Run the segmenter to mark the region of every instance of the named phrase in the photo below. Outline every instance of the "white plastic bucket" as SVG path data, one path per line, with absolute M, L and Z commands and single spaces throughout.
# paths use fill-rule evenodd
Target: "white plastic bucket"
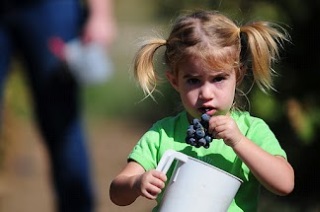
M 177 161 L 176 165 L 171 178 L 165 189 L 164 195 L 159 207 L 159 212 L 223 212 L 227 211 L 242 182 L 242 180 L 218 168 L 194 158 L 188 156 L 182 153 L 171 150 L 166 150 L 158 165 L 157 170 L 161 171 L 166 174 L 173 162 Z

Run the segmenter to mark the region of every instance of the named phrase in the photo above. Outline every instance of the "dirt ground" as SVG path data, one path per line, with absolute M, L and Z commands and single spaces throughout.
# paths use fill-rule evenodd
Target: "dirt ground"
M 46 151 L 44 147 L 33 123 L 25 118 L 7 117 L 5 121 L 6 128 L 2 139 L 6 141 L 2 146 L 2 163 L 0 175 L 0 211 L 9 212 L 54 212 L 54 196 L 50 182 L 50 169 L 47 162 Z M 88 145 L 92 160 L 92 169 L 97 196 L 96 205 L 96 212 L 140 212 L 149 211 L 155 203 L 146 199 L 140 198 L 130 206 L 122 207 L 116 206 L 110 202 L 108 194 L 109 185 L 112 179 L 120 170 L 124 165 L 126 157 L 134 144 L 146 128 L 135 123 L 126 123 L 119 121 L 112 121 L 112 124 L 107 121 L 91 121 L 88 125 L 89 140 Z

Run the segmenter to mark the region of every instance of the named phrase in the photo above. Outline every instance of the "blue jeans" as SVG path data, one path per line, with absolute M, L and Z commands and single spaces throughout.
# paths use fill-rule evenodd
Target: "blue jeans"
M 83 130 L 80 116 L 79 93 L 79 86 L 63 65 L 52 55 L 48 49 L 48 39 L 54 36 L 58 36 L 65 40 L 69 40 L 79 35 L 84 13 L 77 0 L 42 0 L 42 3 L 26 6 L 0 14 L 0 97 L 2 97 L 6 79 L 9 71 L 9 64 L 13 54 L 18 53 L 25 68 L 25 76 L 31 91 L 36 120 L 43 137 L 49 153 L 52 170 L 54 187 L 57 195 L 58 211 L 75 212 L 84 212 L 93 211 L 93 192 L 91 183 L 88 156 L 86 150 L 85 136 Z

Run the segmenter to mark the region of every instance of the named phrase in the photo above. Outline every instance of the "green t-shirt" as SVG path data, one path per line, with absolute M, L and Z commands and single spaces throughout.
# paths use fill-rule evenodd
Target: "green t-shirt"
M 258 199 L 259 198 L 260 184 L 250 171 L 248 167 L 240 160 L 230 146 L 225 145 L 221 139 L 214 139 L 208 149 L 192 147 L 185 142 L 186 132 L 187 127 L 190 125 L 187 119 L 187 113 L 184 111 L 173 117 L 167 117 L 157 122 L 143 135 L 130 154 L 128 159 L 133 160 L 140 164 L 146 171 L 156 168 L 159 161 L 166 150 L 172 149 L 203 161 L 219 168 L 243 180 L 243 181 L 237 193 L 228 210 L 232 212 L 244 211 L 246 212 L 257 211 Z M 249 139 L 266 151 L 273 155 L 278 155 L 286 158 L 286 154 L 280 145 L 274 134 L 263 120 L 252 116 L 247 112 L 238 112 L 232 112 L 231 116 L 237 124 L 241 132 Z M 157 198 L 158 204 L 161 200 L 163 191 Z M 168 179 L 168 183 L 172 173 L 170 171 L 167 173 Z M 158 211 L 155 207 L 154 211 Z

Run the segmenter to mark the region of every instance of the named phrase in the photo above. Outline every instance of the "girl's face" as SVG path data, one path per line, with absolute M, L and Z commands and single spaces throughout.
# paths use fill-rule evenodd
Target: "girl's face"
M 230 110 L 234 100 L 236 85 L 236 80 L 235 71 L 215 70 L 205 71 L 199 59 L 194 58 L 187 61 L 180 65 L 177 76 L 171 72 L 167 71 L 167 77 L 171 84 L 180 95 L 184 107 L 190 116 L 194 118 L 199 118 L 201 114 L 206 113 L 211 116 L 214 115 L 226 115 Z

